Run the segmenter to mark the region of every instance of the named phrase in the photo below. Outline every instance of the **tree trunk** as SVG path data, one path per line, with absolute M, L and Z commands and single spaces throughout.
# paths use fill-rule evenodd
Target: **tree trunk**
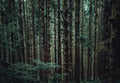
M 76 0 L 75 5 L 75 81 L 76 79 L 77 83 L 80 83 L 80 70 L 81 72 L 80 67 L 80 44 L 79 40 L 80 36 L 80 31 L 79 33 L 80 29 L 79 27 L 80 25 L 80 18 L 79 20 L 80 16 L 80 0 Z

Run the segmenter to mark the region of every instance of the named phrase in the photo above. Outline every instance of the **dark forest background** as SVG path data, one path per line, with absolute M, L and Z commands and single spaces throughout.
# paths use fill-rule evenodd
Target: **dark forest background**
M 120 22 L 120 0 L 0 0 L 0 83 L 120 83 L 120 62 L 119 64 L 120 58 Z

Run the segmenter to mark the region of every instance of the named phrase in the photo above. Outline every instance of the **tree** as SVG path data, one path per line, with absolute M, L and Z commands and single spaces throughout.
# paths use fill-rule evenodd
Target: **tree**
M 80 82 L 80 41 L 79 43 L 80 31 L 79 33 L 80 29 L 79 26 L 80 28 L 80 18 L 79 20 L 80 16 L 80 0 L 76 1 L 78 0 L 76 0 L 75 5 L 76 6 L 75 10 L 76 8 L 75 13 L 75 79 L 77 82 L 78 83 Z
M 107 81 L 112 82 L 115 80 L 119 80 L 119 76 L 120 72 L 118 70 L 120 69 L 119 64 L 119 33 L 119 10 L 119 6 L 118 6 L 120 2 L 117 0 L 112 1 L 112 0 L 73 0 L 34 0 L 36 1 L 30 0 L 0 0 L 0 58 L 4 61 L 12 65 L 22 63 L 23 65 L 29 64 L 34 68 L 39 65 L 32 61 L 36 59 L 40 60 L 45 63 L 53 62 L 59 65 L 61 65 L 59 69 L 58 68 L 50 69 L 44 69 L 36 71 L 35 79 L 40 80 L 40 78 L 46 79 L 48 80 L 44 81 L 47 83 L 51 80 L 46 78 L 50 75 L 51 79 L 55 79 L 54 82 L 58 82 L 58 80 L 63 83 L 78 82 L 76 83 L 85 82 L 89 82 L 92 80 L 96 81 L 101 80 L 106 83 Z M 27 71 L 25 70 L 30 68 L 22 69 L 22 73 Z M 31 74 L 30 78 L 35 78 Z M 19 79 L 15 80 L 19 82 Z M 2 80 L 2 83 L 6 80 Z M 26 82 L 30 83 L 30 80 Z M 48 65 L 53 65 L 52 63 Z M 19 67 L 22 65 L 18 65 Z

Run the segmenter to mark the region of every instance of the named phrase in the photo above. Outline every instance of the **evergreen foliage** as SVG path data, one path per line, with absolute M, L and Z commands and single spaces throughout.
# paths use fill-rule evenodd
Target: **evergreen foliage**
M 4 80 L 7 79 L 6 83 L 10 81 L 13 82 L 11 81 L 15 82 L 19 82 L 19 81 L 27 83 L 26 82 L 26 81 L 37 82 L 37 81 L 41 82 L 40 81 L 45 79 L 41 79 L 41 76 L 38 81 L 37 77 L 37 73 L 42 70 L 47 71 L 51 70 L 52 69 L 59 68 L 60 66 L 52 62 L 45 62 L 47 63 L 42 62 L 39 60 L 34 60 L 34 62 L 36 65 L 27 64 L 23 63 L 12 63 L 12 64 L 2 61 L 7 64 L 3 64 L 3 62 L 0 67 L 0 80 Z M 59 74 L 55 74 L 53 78 L 53 74 L 52 76 L 48 76 L 49 78 L 47 79 L 53 80 L 57 80 L 58 78 L 59 80 L 60 76 Z M 13 81 L 14 79 L 18 81 Z M 59 78 L 58 77 L 59 75 Z
M 0 83 L 118 83 L 114 80 L 120 80 L 120 67 L 119 63 L 120 59 L 119 54 L 120 56 L 119 48 L 120 50 L 120 24 L 119 26 L 120 18 L 120 10 L 119 3 L 120 5 L 120 0 L 0 0 Z

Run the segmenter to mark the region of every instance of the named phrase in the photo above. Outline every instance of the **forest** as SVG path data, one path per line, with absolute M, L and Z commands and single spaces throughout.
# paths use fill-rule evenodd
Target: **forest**
M 120 0 L 0 0 L 0 83 L 120 83 L 120 24 Z

